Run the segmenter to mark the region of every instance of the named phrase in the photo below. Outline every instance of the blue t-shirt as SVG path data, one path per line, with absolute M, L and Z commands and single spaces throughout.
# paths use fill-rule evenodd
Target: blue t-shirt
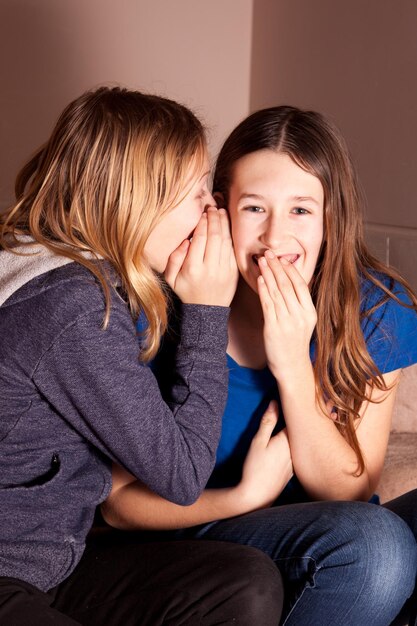
M 229 388 L 228 399 L 222 423 L 222 433 L 217 452 L 216 465 L 207 487 L 223 487 L 235 485 L 239 482 L 243 463 L 253 437 L 257 431 L 262 416 L 271 399 L 277 399 L 280 406 L 276 382 L 268 368 L 257 370 L 240 366 L 228 355 L 229 375 Z M 361 324 L 369 353 L 381 372 L 385 373 L 417 363 L 417 315 L 414 310 L 401 305 L 390 298 L 368 317 L 364 318 Z M 304 501 L 309 499 L 295 476 L 288 484 L 278 499 L 276 504 L 283 504 Z M 369 281 L 363 284 L 361 311 L 366 311 L 379 302 L 384 294 Z M 395 283 L 394 293 L 404 302 L 410 304 L 410 300 L 400 285 Z M 277 431 L 286 426 L 281 409 Z M 310 355 L 314 361 L 314 344 L 311 344 Z

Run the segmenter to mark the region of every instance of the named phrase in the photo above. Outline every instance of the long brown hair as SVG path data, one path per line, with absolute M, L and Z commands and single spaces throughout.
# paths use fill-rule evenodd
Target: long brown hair
M 205 134 L 201 123 L 187 108 L 168 99 L 125 89 L 102 87 L 96 90 L 87 92 L 69 104 L 59 118 L 49 139 L 20 171 L 16 181 L 16 204 L 0 216 L 0 247 L 11 250 L 22 243 L 22 235 L 27 235 L 57 254 L 65 256 L 87 267 L 100 281 L 106 299 L 105 327 L 110 316 L 110 288 L 103 264 L 94 261 L 101 258 L 109 262 L 119 275 L 133 316 L 143 311 L 149 321 L 141 357 L 146 360 L 154 356 L 167 323 L 167 296 L 163 283 L 146 262 L 143 253 L 146 240 L 157 221 L 185 195 L 190 177 L 202 168 L 206 152 Z
M 311 291 L 318 319 L 315 331 L 315 355 L 314 366 L 318 401 L 330 400 L 337 409 L 337 426 L 357 454 L 359 475 L 364 471 L 364 461 L 356 435 L 356 427 L 361 404 L 369 399 L 366 394 L 366 385 L 386 390 L 381 373 L 369 354 L 361 328 L 361 318 L 369 316 L 390 297 L 407 307 L 392 291 L 395 280 L 403 287 L 417 311 L 417 300 L 404 279 L 394 270 L 385 266 L 370 254 L 364 241 L 362 212 L 363 204 L 353 165 L 344 140 L 337 129 L 319 113 L 288 106 L 278 106 L 255 112 L 238 125 L 225 142 L 218 156 L 213 183 L 213 191 L 222 193 L 227 206 L 234 165 L 240 158 L 255 151 L 267 149 L 288 155 L 296 164 L 319 179 L 324 189 L 324 233 L 322 246 L 311 287 Z M 361 311 L 361 283 L 367 279 L 380 290 L 381 298 L 369 310 Z

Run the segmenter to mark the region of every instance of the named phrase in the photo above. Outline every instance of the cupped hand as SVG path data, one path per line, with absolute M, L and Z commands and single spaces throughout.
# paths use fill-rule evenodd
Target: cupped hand
M 317 321 L 317 314 L 307 284 L 294 265 L 284 259 L 280 260 L 272 252 L 266 251 L 265 257 L 261 257 L 258 262 L 261 274 L 258 280 L 258 290 L 264 318 L 264 338 L 266 354 L 269 367 L 279 382 L 286 376 L 292 376 L 300 366 L 310 361 L 309 352 L 310 340 Z
M 251 445 L 245 460 L 242 472 L 242 478 L 238 486 L 242 498 L 251 510 L 270 506 L 280 494 L 293 475 L 293 469 L 289 444 L 286 429 L 281 430 L 278 434 L 271 436 L 278 420 L 278 407 L 276 402 L 272 401 L 262 417 L 259 428 L 251 443 Z
M 231 239 L 228 217 L 225 210 L 209 207 L 206 212 L 202 214 L 201 218 L 195 229 L 191 242 L 186 240 L 171 254 L 165 272 L 165 280 L 184 303 L 229 306 L 233 298 L 237 286 L 238 272 Z

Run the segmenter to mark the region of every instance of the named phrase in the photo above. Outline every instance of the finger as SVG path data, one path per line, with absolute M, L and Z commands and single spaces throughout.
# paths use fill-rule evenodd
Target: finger
M 338 413 L 337 408 L 332 400 L 329 400 L 324 403 L 324 406 L 321 406 L 322 409 L 325 415 L 334 421 L 338 419 Z
M 253 440 L 259 444 L 266 447 L 270 440 L 274 429 L 277 423 L 278 419 L 278 406 L 276 401 L 271 401 L 262 417 L 258 430 Z
M 207 240 L 207 213 L 202 213 L 201 217 L 194 231 L 191 242 L 187 258 L 187 263 L 194 264 L 199 264 L 203 263 L 204 259 L 205 252 Z
M 274 305 L 277 317 L 288 313 L 288 308 L 275 276 L 266 258 L 261 256 L 258 260 L 258 264 L 262 278 L 263 278 L 270 297 Z
M 190 246 L 189 240 L 184 240 L 177 249 L 172 252 L 168 259 L 168 262 L 164 274 L 165 279 L 169 286 L 174 290 L 177 277 L 182 267 L 188 251 Z
M 339 418 L 338 410 L 337 407 L 333 406 L 332 406 L 329 417 L 334 421 L 336 422 Z
M 218 213 L 220 220 L 220 222 L 221 232 L 223 240 L 230 240 L 231 238 L 229 217 L 227 212 L 225 208 L 220 208 L 218 209 Z
M 213 264 L 216 268 L 220 263 L 220 259 L 222 247 L 222 233 L 220 217 L 218 210 L 213 207 L 209 207 L 207 211 L 207 242 L 204 257 L 204 261 L 209 264 Z
M 277 316 L 276 312 L 275 305 L 271 297 L 263 276 L 259 276 L 257 281 L 258 293 L 261 305 L 264 322 L 265 326 L 274 324 L 277 320 Z
M 279 415 L 277 402 L 275 400 L 271 400 L 261 419 L 259 427 L 257 432 L 255 436 L 260 440 L 262 440 L 266 443 L 268 442 L 277 423 Z
M 220 262 L 223 266 L 223 264 L 230 265 L 231 260 L 234 260 L 234 255 L 233 244 L 231 234 L 229 217 L 227 211 L 222 208 L 217 212 L 219 213 L 221 230 L 222 241 L 222 245 Z
M 282 259 L 280 262 L 283 269 L 286 274 L 290 280 L 292 284 L 293 288 L 298 300 L 302 307 L 306 309 L 311 308 L 311 306 L 314 306 L 313 303 L 308 285 L 305 281 L 296 267 L 286 259 Z
M 290 277 L 286 272 L 282 263 L 271 250 L 267 250 L 265 253 L 265 257 L 268 266 L 275 280 L 276 286 L 288 311 L 294 313 L 299 306 L 298 298 L 293 284 Z

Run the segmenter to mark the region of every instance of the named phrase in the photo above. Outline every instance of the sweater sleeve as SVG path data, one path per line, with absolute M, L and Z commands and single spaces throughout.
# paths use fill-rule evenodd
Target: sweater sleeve
M 151 368 L 141 363 L 138 357 L 139 345 L 134 326 L 126 306 L 112 309 L 109 325 L 104 331 L 101 327 L 103 312 L 102 308 L 82 314 L 65 327 L 39 361 L 32 380 L 57 413 L 90 442 L 113 460 L 122 465 L 151 489 L 165 498 L 182 505 L 194 502 L 203 490 L 212 470 L 221 427 L 221 420 L 226 401 L 228 380 L 226 358 L 228 308 L 222 307 L 185 305 L 183 312 L 181 339 L 178 351 L 175 382 L 177 389 L 175 406 L 168 406 L 163 399 Z

